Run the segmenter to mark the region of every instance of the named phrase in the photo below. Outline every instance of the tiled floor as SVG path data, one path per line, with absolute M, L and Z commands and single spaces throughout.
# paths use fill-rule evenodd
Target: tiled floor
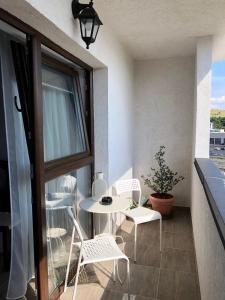
M 163 220 L 163 250 L 161 254 L 159 251 L 159 225 L 157 221 L 140 225 L 138 225 L 138 234 L 137 263 L 134 263 L 131 258 L 131 299 L 140 300 L 200 300 L 200 296 L 196 268 L 192 232 L 192 228 L 189 210 L 183 209 L 175 209 L 172 219 Z M 127 300 L 127 286 L 126 282 L 121 286 L 119 282 L 114 283 L 112 280 L 112 262 L 106 262 L 86 267 L 86 271 L 82 274 L 77 293 L 77 300 Z M 119 232 L 125 239 L 125 252 L 129 257 L 133 258 L 133 222 L 126 220 L 122 226 Z M 66 293 L 61 296 L 61 299 L 66 300 L 72 299 L 73 286 L 68 288 Z M 121 262 L 119 265 L 121 276 L 125 279 L 125 264 Z

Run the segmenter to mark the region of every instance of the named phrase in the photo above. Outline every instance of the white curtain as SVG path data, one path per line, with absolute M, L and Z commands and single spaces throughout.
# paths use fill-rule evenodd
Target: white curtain
M 32 214 L 31 194 L 30 165 L 23 123 L 22 116 L 16 109 L 14 103 L 14 95 L 19 98 L 11 53 L 10 43 L 10 39 L 8 35 L 0 33 L 0 47 L 1 69 L 3 88 L 3 92 L 7 141 L 9 171 L 10 187 L 11 211 L 11 263 L 9 281 L 7 295 L 7 299 L 16 299 L 22 297 L 26 294 L 27 286 L 28 281 L 34 276 L 33 235 Z
M 78 97 L 78 89 L 74 80 L 71 76 L 46 66 L 42 66 L 42 73 L 43 103 L 44 156 L 46 162 L 47 161 L 86 151 L 87 147 L 85 137 L 85 126 L 82 119 L 81 104 Z M 72 204 L 77 212 L 77 196 L 78 192 L 77 181 L 77 170 L 70 174 L 66 174 L 48 182 L 45 184 L 47 225 L 48 270 L 49 290 L 50 293 L 64 280 L 69 251 L 68 247 L 72 232 L 73 227 L 65 207 Z
M 42 72 L 43 82 L 43 109 L 44 117 L 43 115 L 44 127 L 44 149 L 45 161 L 61 158 L 73 154 L 83 152 L 86 150 L 85 134 L 84 135 L 85 129 L 83 125 L 80 105 L 78 99 L 77 93 L 74 92 L 72 78 L 61 73 L 56 72 L 49 68 L 43 68 Z

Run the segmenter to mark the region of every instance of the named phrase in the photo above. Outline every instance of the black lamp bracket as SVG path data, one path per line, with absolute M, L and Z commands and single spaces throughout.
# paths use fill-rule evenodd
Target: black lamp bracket
M 78 18 L 80 13 L 84 8 L 91 7 L 93 6 L 93 0 L 90 1 L 89 4 L 85 4 L 79 3 L 79 0 L 73 0 L 72 3 L 72 12 L 75 19 Z

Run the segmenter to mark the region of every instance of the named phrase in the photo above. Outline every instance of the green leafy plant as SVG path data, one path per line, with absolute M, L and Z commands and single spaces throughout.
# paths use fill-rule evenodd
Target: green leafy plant
M 160 146 L 160 150 L 156 153 L 154 157 L 157 163 L 159 168 L 156 170 L 155 168 L 151 168 L 152 174 L 148 174 L 146 178 L 143 174 L 141 177 L 143 178 L 145 184 L 155 192 L 159 194 L 166 194 L 173 189 L 172 188 L 185 178 L 182 176 L 178 176 L 178 172 L 173 172 L 166 163 L 164 156 L 165 154 L 165 146 Z
M 141 206 L 147 205 L 146 204 L 148 201 L 148 197 L 147 195 L 143 195 L 141 196 L 141 200 L 140 202 Z M 131 199 L 130 200 L 130 209 L 132 209 L 138 207 L 138 204 L 135 200 Z

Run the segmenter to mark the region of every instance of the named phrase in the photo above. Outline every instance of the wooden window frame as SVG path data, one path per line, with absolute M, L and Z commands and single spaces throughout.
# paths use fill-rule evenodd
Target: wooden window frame
M 82 110 L 82 123 L 85 123 L 85 140 L 88 147 L 87 151 L 78 153 L 48 161 L 44 163 L 44 179 L 45 183 L 58 177 L 65 174 L 88 165 L 92 165 L 92 177 L 93 175 L 93 168 L 94 156 L 92 152 L 93 148 L 91 144 L 92 138 L 88 138 L 92 136 L 92 132 L 90 126 L 86 121 L 85 114 L 83 110 L 84 106 L 83 100 L 82 100 L 80 83 L 78 77 L 78 70 L 74 64 L 70 66 L 51 56 L 42 53 L 42 65 L 45 65 L 73 77 L 73 80 L 76 80 L 76 87 L 78 86 L 79 89 L 78 94 L 79 100 L 79 104 Z M 64 281 L 54 291 L 51 296 L 51 300 L 56 299 L 62 294 L 64 286 Z M 90 93 L 85 95 L 87 98 L 85 102 L 90 104 L 90 103 Z M 90 78 L 86 78 L 88 87 L 90 85 L 90 79 L 93 77 L 88 77 Z M 90 110 L 91 104 L 88 112 L 89 120 L 92 116 Z M 93 219 L 92 221 L 92 227 L 93 225 Z M 69 280 L 73 279 L 71 277 Z M 85 70 L 84 68 L 81 69 Z
M 77 90 L 79 105 L 82 111 L 82 122 L 84 130 L 85 138 L 85 142 L 88 150 L 78 153 L 72 154 L 68 156 L 63 157 L 48 161 L 45 162 L 45 180 L 48 181 L 58 176 L 66 174 L 64 172 L 72 171 L 69 166 L 73 166 L 73 170 L 85 164 L 91 164 L 93 161 L 93 156 L 91 152 L 91 148 L 90 144 L 92 139 L 88 140 L 91 135 L 90 128 L 89 129 L 86 117 L 86 112 L 84 112 L 84 103 L 81 94 L 81 89 L 79 81 L 78 69 L 74 65 L 70 66 L 52 57 L 42 53 L 42 64 L 72 77 L 75 82 L 76 81 L 76 86 L 74 82 L 74 86 L 75 87 L 78 87 L 78 92 Z M 89 97 L 85 101 L 89 103 L 90 101 Z M 88 115 L 90 118 L 90 111 L 88 111 Z
M 0 19 L 27 35 L 27 43 L 30 56 L 29 65 L 31 73 L 31 82 L 30 93 L 32 102 L 31 107 L 32 122 L 31 133 L 33 137 L 31 143 L 33 163 L 32 167 L 33 171 L 33 176 L 31 181 L 32 187 L 32 207 L 33 213 L 34 247 L 35 267 L 37 295 L 39 300 L 45 300 L 49 298 L 48 279 L 47 247 L 46 232 L 46 220 L 44 188 L 45 182 L 56 177 L 87 165 L 92 165 L 92 176 L 94 169 L 94 121 L 93 98 L 93 69 L 88 65 L 49 39 L 38 31 L 0 7 Z M 41 73 L 42 57 L 42 44 L 62 56 L 66 59 L 86 69 L 87 73 L 88 91 L 87 97 L 89 97 L 89 108 L 90 114 L 87 125 L 90 145 L 90 155 L 79 157 L 77 156 L 75 161 L 73 156 L 52 161 L 47 164 L 44 163 L 43 142 L 43 110 L 42 87 Z M 58 298 L 63 291 L 62 285 L 50 296 L 51 300 Z

